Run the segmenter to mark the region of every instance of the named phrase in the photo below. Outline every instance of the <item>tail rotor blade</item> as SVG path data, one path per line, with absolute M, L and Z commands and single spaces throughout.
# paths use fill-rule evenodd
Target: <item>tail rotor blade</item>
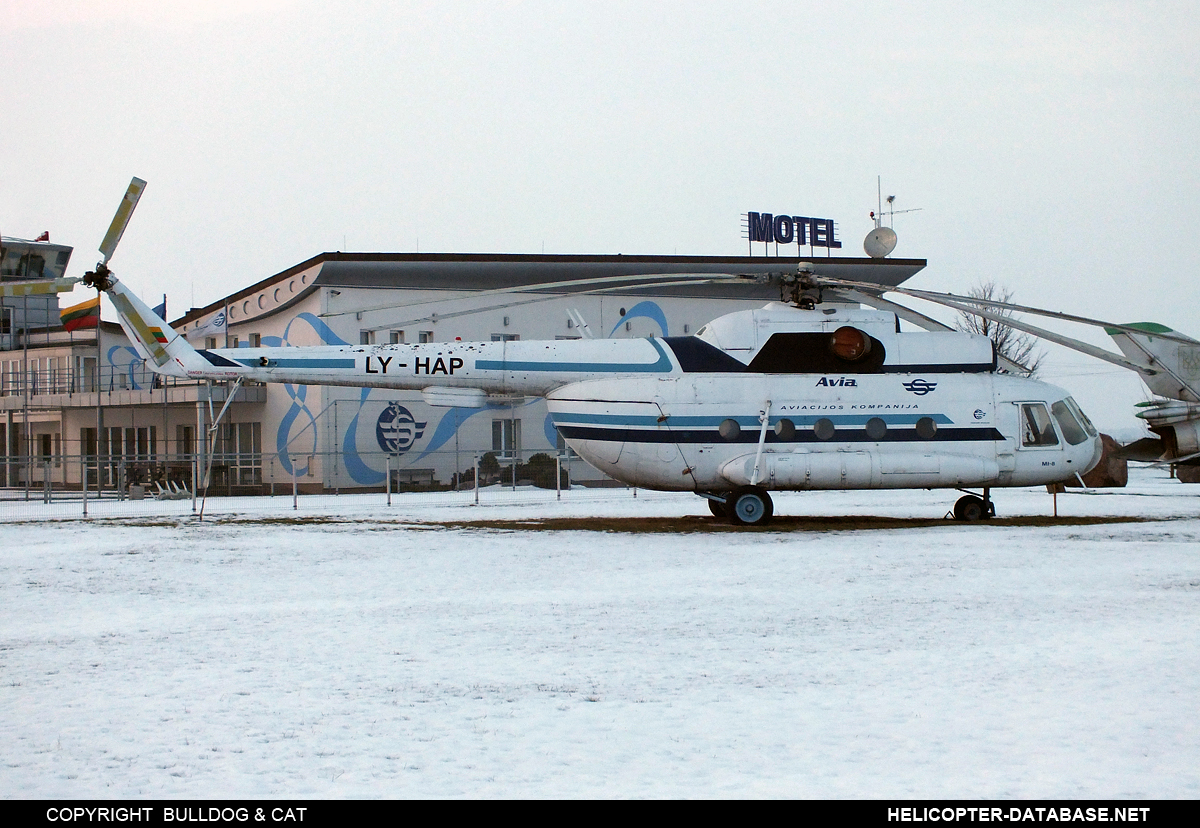
M 116 248 L 122 236 L 147 182 L 134 176 L 127 190 L 108 230 L 99 248 L 103 257 L 102 264 L 107 265 Z

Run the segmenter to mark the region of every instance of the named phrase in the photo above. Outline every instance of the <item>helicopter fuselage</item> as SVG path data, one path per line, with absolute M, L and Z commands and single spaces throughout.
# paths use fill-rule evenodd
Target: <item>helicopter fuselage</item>
M 156 371 L 183 377 L 421 390 L 430 405 L 480 407 L 496 397 L 543 396 L 560 434 L 577 453 L 613 478 L 648 488 L 705 492 L 735 491 L 746 486 L 764 489 L 830 489 L 1025 486 L 1069 480 L 1092 469 L 1101 455 L 1099 435 L 1063 389 L 1034 380 L 996 373 L 996 354 L 989 338 L 954 331 L 902 333 L 894 314 L 839 306 L 804 311 L 781 303 L 719 317 L 688 338 L 477 342 L 195 350 L 115 280 L 110 290 L 126 330 Z
M 1026 486 L 1069 480 L 1090 470 L 1100 458 L 1100 443 L 1070 411 L 1067 392 L 1041 382 L 995 374 L 940 374 L 926 372 L 852 377 L 824 375 L 757 376 L 732 374 L 648 379 L 596 380 L 568 385 L 548 395 L 548 406 L 557 428 L 576 452 L 605 473 L 636 486 L 672 490 L 722 491 L 753 484 L 769 490 L 978 487 Z

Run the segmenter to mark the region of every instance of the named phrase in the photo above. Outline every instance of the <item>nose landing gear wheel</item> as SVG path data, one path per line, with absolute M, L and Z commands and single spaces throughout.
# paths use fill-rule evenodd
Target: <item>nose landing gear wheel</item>
M 773 515 L 773 503 L 767 491 L 759 487 L 746 486 L 735 490 L 727 500 L 727 507 L 731 523 L 742 526 L 762 526 L 767 524 Z
M 956 520 L 968 522 L 974 522 L 989 516 L 986 504 L 983 499 L 973 495 L 966 495 L 958 500 L 954 507 L 953 513 Z

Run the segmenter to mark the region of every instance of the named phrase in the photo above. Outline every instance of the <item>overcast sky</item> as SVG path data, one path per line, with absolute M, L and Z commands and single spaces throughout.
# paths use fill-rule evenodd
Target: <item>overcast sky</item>
M 739 215 L 750 210 L 835 218 L 848 255 L 861 255 L 879 175 L 898 209 L 923 208 L 896 218 L 899 256 L 929 259 L 914 287 L 963 291 L 989 278 L 1012 290 L 1019 301 L 1116 321 L 1155 320 L 1200 337 L 1197 297 L 1200 100 L 1200 28 L 1189 3 L 759 3 L 309 2 L 305 0 L 0 0 L 6 52 L 0 72 L 6 126 L 0 133 L 0 231 L 27 239 L 49 229 L 53 241 L 76 246 L 69 275 L 83 274 L 132 175 L 150 182 L 112 265 L 120 277 L 148 298 L 169 294 L 172 314 L 209 302 L 324 251 L 739 255 L 746 251 Z M 1143 398 L 1138 380 L 1083 357 L 1054 355 L 1048 375 L 1093 409 Z

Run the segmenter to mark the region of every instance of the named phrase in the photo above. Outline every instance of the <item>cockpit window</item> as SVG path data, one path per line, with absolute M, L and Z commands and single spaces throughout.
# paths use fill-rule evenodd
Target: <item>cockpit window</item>
M 1061 430 L 1064 438 L 1071 445 L 1077 445 L 1088 439 L 1088 435 L 1079 421 L 1063 400 L 1052 404 L 1051 411 Z
M 1059 444 L 1058 438 L 1054 431 L 1050 417 L 1044 404 L 1021 404 L 1022 447 L 1036 447 L 1055 446 Z
M 1096 437 L 1099 433 L 1090 420 L 1072 397 L 1068 397 L 1064 402 L 1070 410 L 1081 423 L 1090 437 Z

